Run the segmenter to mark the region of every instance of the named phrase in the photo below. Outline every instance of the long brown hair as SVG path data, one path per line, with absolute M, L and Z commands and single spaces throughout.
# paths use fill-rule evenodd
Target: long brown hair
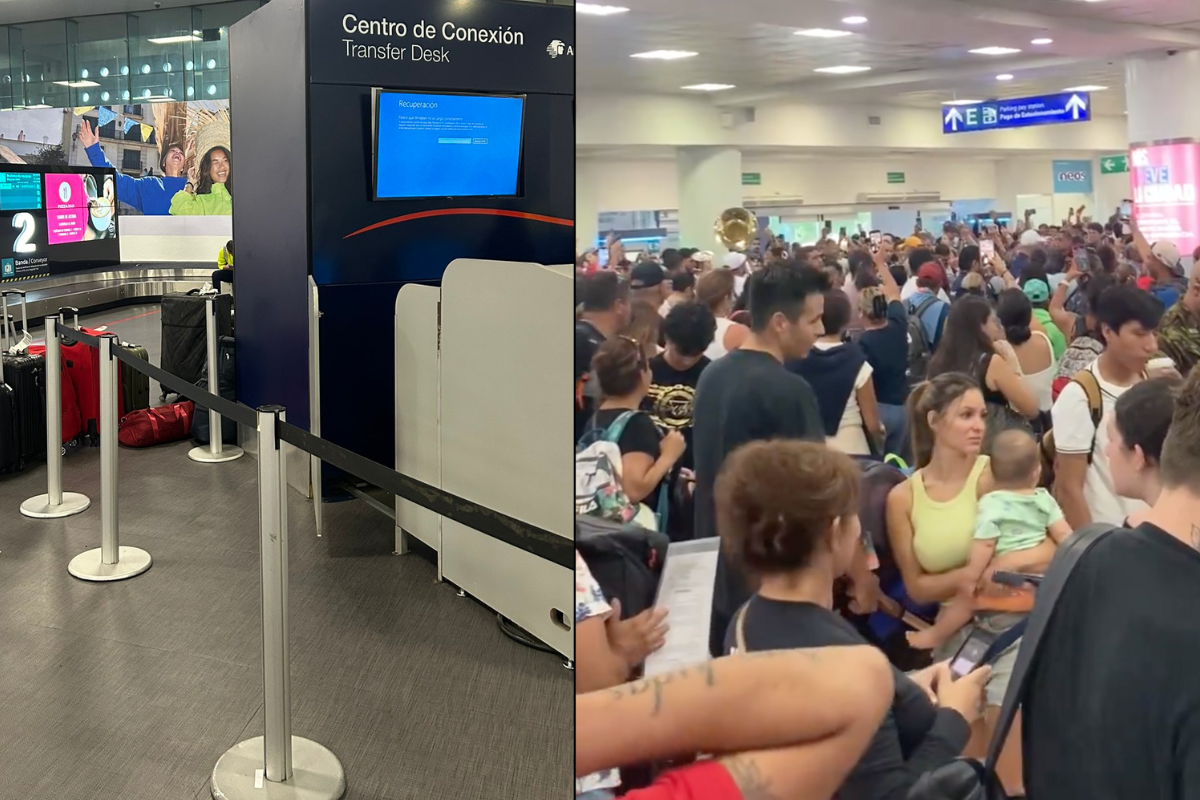
M 949 406 L 970 392 L 979 390 L 978 381 L 965 373 L 946 372 L 914 387 L 907 401 L 909 425 L 915 468 L 923 468 L 930 463 L 935 443 L 934 433 L 929 423 L 930 412 L 940 416 L 946 412 Z
M 230 151 L 221 145 L 210 149 L 201 160 L 199 168 L 199 175 L 196 190 L 196 195 L 210 194 L 214 182 L 211 177 L 211 156 L 212 152 L 219 149 L 225 154 L 228 162 L 228 175 L 224 185 L 227 192 L 232 196 L 232 159 Z

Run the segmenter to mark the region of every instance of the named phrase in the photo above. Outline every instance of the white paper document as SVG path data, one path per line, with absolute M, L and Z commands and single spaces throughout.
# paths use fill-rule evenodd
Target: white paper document
M 668 609 L 667 623 L 670 629 L 663 648 L 647 657 L 644 673 L 648 677 L 709 660 L 709 638 L 715 577 L 720 543 L 719 537 L 698 540 L 670 543 L 657 595 L 656 607 Z

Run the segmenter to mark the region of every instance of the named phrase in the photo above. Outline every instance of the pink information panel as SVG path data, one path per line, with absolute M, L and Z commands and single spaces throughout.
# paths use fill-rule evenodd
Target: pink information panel
M 1132 145 L 1130 152 L 1130 174 L 1134 205 L 1133 215 L 1142 233 L 1149 242 L 1168 240 L 1174 242 L 1185 256 L 1190 255 L 1200 243 L 1200 206 L 1196 189 L 1200 182 L 1200 142 L 1173 142 L 1159 144 Z
M 47 219 L 48 243 L 52 245 L 62 243 L 83 241 L 87 232 L 89 212 L 89 198 L 85 188 L 85 176 L 74 174 L 46 174 L 45 179 L 45 199 Z

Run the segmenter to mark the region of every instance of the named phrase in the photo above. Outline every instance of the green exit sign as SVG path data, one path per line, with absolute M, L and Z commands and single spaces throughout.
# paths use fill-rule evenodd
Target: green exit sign
M 1101 174 L 1109 174 L 1126 173 L 1129 171 L 1128 166 L 1128 158 L 1126 154 L 1115 154 L 1117 155 L 1105 156 L 1100 159 Z
M 741 183 L 745 186 L 760 186 L 762 183 L 762 177 L 761 173 L 741 173 Z
M 905 172 L 887 172 L 887 184 L 905 184 Z

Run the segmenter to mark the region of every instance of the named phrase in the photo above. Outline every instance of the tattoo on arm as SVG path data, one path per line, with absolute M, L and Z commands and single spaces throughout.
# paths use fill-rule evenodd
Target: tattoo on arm
M 742 755 L 726 759 L 721 762 L 728 771 L 738 789 L 742 800 L 782 800 L 781 796 L 773 791 L 768 777 L 764 775 L 760 767 L 753 757 Z

